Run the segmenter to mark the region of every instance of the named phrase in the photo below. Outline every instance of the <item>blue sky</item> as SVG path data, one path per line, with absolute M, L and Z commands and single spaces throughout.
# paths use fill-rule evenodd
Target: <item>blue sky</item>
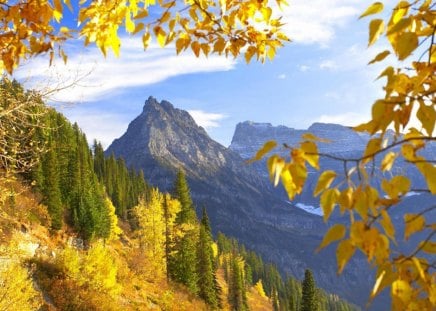
M 79 79 L 78 84 L 51 96 L 52 103 L 72 121 L 77 121 L 87 135 L 90 141 L 95 138 L 107 147 L 112 140 L 122 135 L 130 121 L 141 112 L 145 100 L 151 95 L 159 100 L 166 99 L 178 108 L 188 110 L 200 126 L 205 127 L 210 136 L 224 145 L 229 146 L 237 122 L 248 120 L 283 125 L 295 128 L 306 128 L 314 122 L 330 122 L 354 125 L 368 119 L 372 102 L 381 95 L 380 84 L 373 82 L 380 71 L 380 66 L 365 66 L 381 50 L 380 46 L 367 49 L 367 30 L 368 20 L 358 20 L 359 15 L 371 2 L 355 0 L 293 0 L 283 13 L 286 24 L 285 31 L 293 41 L 279 51 L 275 60 L 264 64 L 253 62 L 246 66 L 244 59 L 228 59 L 218 56 L 196 59 L 190 52 L 177 56 L 173 47 L 161 49 L 153 45 L 145 53 L 142 49 L 140 37 L 123 38 L 120 58 L 116 58 L 111 55 L 105 59 L 96 48 L 83 48 L 82 42 L 70 42 L 67 47 L 69 58 L 67 66 L 58 61 L 49 69 L 47 58 L 32 59 L 15 73 L 15 77 L 22 81 L 30 87 L 51 88 Z

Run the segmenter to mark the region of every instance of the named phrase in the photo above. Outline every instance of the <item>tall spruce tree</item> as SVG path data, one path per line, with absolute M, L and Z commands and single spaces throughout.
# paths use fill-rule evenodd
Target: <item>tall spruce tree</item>
M 61 193 L 59 185 L 59 177 L 57 159 L 54 149 L 54 147 L 51 143 L 49 146 L 49 150 L 45 156 L 42 163 L 42 169 L 44 177 L 43 181 L 43 186 L 44 202 L 47 206 L 51 219 L 51 225 L 52 229 L 58 230 L 62 227 L 63 219 L 63 208 L 61 198 Z
M 175 223 L 180 233 L 177 238 L 174 244 L 174 254 L 170 259 L 170 275 L 172 279 L 185 285 L 188 287 L 189 291 L 195 294 L 198 293 L 197 253 L 198 224 L 194 207 L 191 197 L 189 187 L 183 172 L 179 171 L 176 178 L 174 189 L 174 195 L 181 203 L 180 211 L 176 215 Z
M 219 288 L 216 277 L 216 266 L 214 263 L 214 256 L 211 244 L 213 243 L 209 221 L 205 208 L 203 208 L 203 213 L 200 225 L 198 245 L 197 246 L 197 266 L 199 295 L 212 309 L 216 309 L 220 306 L 219 297 Z
M 238 311 L 244 311 L 248 310 L 248 306 L 247 302 L 246 291 L 243 272 L 244 268 L 240 266 L 244 264 L 242 259 L 235 252 L 231 258 L 230 268 L 228 300 L 233 310 Z
M 317 299 L 316 291 L 316 287 L 312 272 L 308 269 L 306 269 L 305 272 L 305 276 L 302 285 L 302 294 L 301 307 L 301 311 L 316 311 L 319 309 L 318 306 L 319 305 Z

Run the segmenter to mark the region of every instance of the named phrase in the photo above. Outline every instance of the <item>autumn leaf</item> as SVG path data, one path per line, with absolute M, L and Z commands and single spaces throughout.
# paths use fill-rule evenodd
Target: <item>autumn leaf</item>
M 346 265 L 355 252 L 355 246 L 349 241 L 351 240 L 343 240 L 339 242 L 336 252 L 337 261 L 338 269 L 338 274 L 341 274 Z
M 397 55 L 399 60 L 403 60 L 409 56 L 418 46 L 419 41 L 417 36 L 416 33 L 412 32 L 404 32 L 399 35 L 396 39 L 393 45 L 392 45 Z
M 368 46 L 370 46 L 375 43 L 380 35 L 384 30 L 384 21 L 381 19 L 375 19 L 371 21 L 369 27 L 369 41 Z
M 384 60 L 390 53 L 390 51 L 388 50 L 384 50 L 386 51 L 380 52 L 380 53 L 376 55 L 376 57 L 369 62 L 368 65 L 377 62 Z
M 262 148 L 258 150 L 255 156 L 248 161 L 251 162 L 252 162 L 260 160 L 268 153 L 277 146 L 277 142 L 273 140 L 270 140 L 265 143 Z
M 317 196 L 323 191 L 330 186 L 333 181 L 336 177 L 337 175 L 335 171 L 328 170 L 323 172 L 322 173 L 318 179 L 318 181 L 313 194 L 315 196 Z
M 346 229 L 345 225 L 341 224 L 336 224 L 330 228 L 329 229 L 326 234 L 325 234 L 323 239 L 317 250 L 318 251 L 335 241 L 342 239 L 345 235 L 346 231 Z
M 383 3 L 379 2 L 376 2 L 371 5 L 360 15 L 359 19 L 364 17 L 367 16 L 371 15 L 376 14 L 382 11 L 384 6 L 383 7 Z
M 411 235 L 415 233 L 423 230 L 425 225 L 425 219 L 422 215 L 416 214 L 405 214 L 404 217 L 405 228 L 404 237 L 407 241 Z
M 332 189 L 328 189 L 324 191 L 320 198 L 320 202 L 323 213 L 324 222 L 325 220 L 326 222 L 333 211 L 335 206 L 337 203 L 340 193 L 338 189 L 334 188 Z

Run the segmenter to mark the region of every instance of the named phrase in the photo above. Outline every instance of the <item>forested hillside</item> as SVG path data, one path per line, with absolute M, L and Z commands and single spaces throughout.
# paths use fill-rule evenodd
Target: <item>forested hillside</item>
M 25 91 L 18 83 L 4 79 L 1 83 L 0 148 L 1 159 L 0 182 L 1 235 L 0 310 L 146 310 L 151 309 L 174 310 L 269 310 L 299 310 L 304 307 L 301 283 L 290 277 L 284 279 L 273 264 L 263 262 L 259 256 L 234 240 L 219 233 L 215 242 L 212 234 L 206 207 L 198 220 L 184 173 L 179 171 L 171 193 L 163 193 L 147 184 L 143 174 L 127 168 L 123 160 L 110 156 L 105 158 L 101 144 L 95 141 L 91 151 L 85 136 L 76 123 L 72 125 L 60 114 L 44 105 L 36 93 Z M 355 310 L 355 308 L 333 295 L 316 290 L 316 304 L 320 310 Z

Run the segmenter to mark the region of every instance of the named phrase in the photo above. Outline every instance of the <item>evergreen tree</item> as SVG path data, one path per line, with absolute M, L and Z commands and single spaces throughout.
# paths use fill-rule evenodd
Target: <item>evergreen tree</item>
M 45 156 L 43 163 L 43 170 L 44 180 L 43 185 L 44 202 L 47 206 L 51 219 L 51 227 L 56 230 L 58 230 L 62 227 L 63 219 L 63 208 L 61 200 L 61 192 L 59 186 L 59 178 L 57 161 L 55 152 L 53 146 L 50 146 L 49 150 Z
M 301 311 L 316 311 L 320 308 L 318 308 L 318 303 L 316 295 L 316 287 L 314 279 L 311 270 L 307 269 L 305 271 L 305 276 L 302 285 L 302 292 Z
M 243 311 L 248 310 L 248 307 L 246 295 L 246 290 L 244 282 L 244 277 L 243 273 L 244 269 L 243 267 L 244 263 L 240 257 L 235 254 L 232 255 L 231 262 L 229 284 L 229 294 L 228 300 L 232 307 L 232 310 L 239 311 Z
M 177 216 L 176 222 L 179 224 L 195 224 L 197 221 L 197 219 L 189 188 L 184 172 L 179 169 L 176 179 L 174 187 L 174 194 L 176 198 L 180 201 L 181 205 L 181 210 Z
M 199 296 L 213 309 L 217 309 L 219 306 L 219 294 L 218 290 L 219 288 L 216 277 L 216 267 L 214 263 L 214 257 L 211 245 L 213 242 L 208 217 L 205 208 L 203 208 L 203 215 L 201 220 L 198 244 L 197 249 L 197 265 Z

